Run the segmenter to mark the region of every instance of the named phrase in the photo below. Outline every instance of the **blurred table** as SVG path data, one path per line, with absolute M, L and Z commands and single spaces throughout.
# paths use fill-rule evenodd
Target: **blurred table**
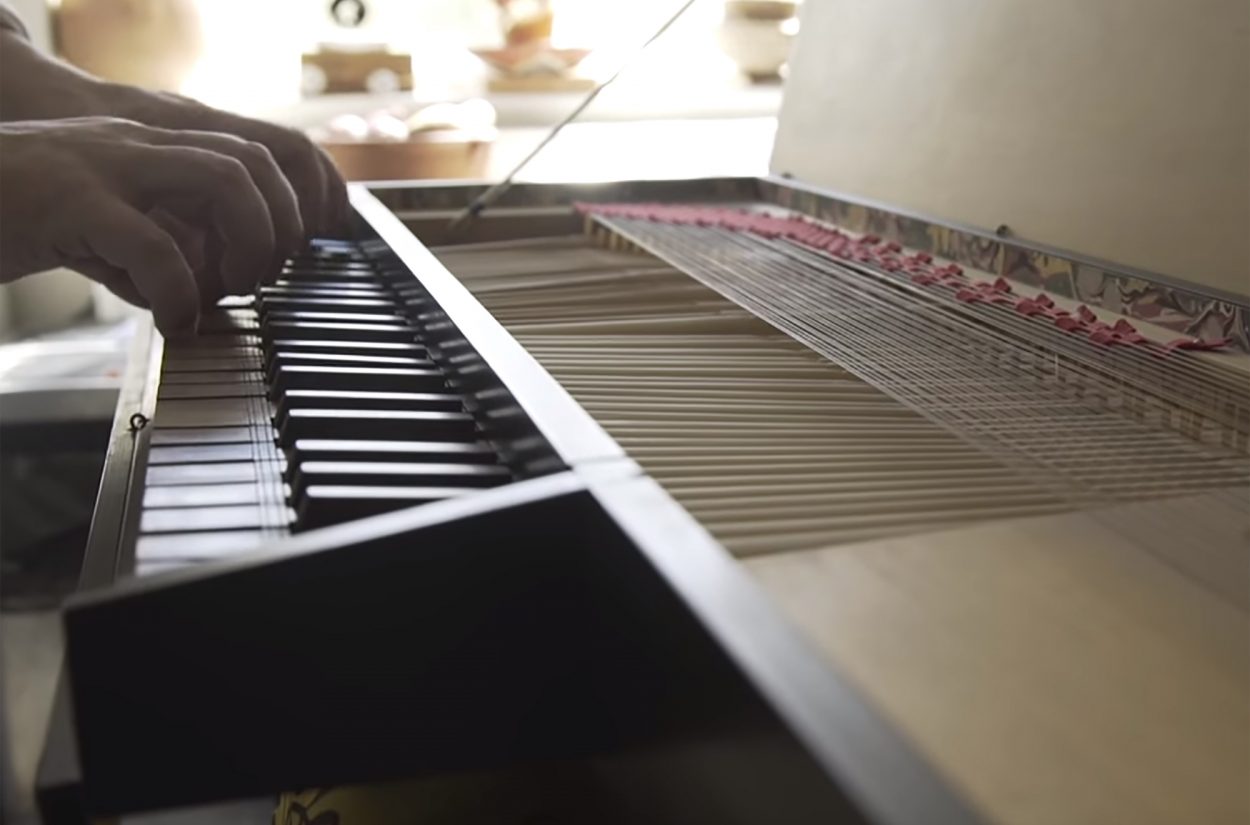
M 776 126 L 775 117 L 575 123 L 567 127 L 519 174 L 519 180 L 538 182 L 592 182 L 628 179 L 662 179 L 707 177 L 756 176 L 766 174 Z M 341 143 L 327 147 L 347 178 L 354 180 L 439 179 L 454 178 L 500 180 L 546 136 L 548 129 L 536 127 L 505 128 L 486 139 L 450 132 L 434 132 L 408 142 L 372 143 Z

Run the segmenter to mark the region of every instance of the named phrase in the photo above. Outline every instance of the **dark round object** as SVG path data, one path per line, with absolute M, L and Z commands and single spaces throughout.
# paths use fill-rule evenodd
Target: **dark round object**
M 336 23 L 344 27 L 353 28 L 361 25 L 367 16 L 367 9 L 364 0 L 333 0 L 330 6 L 330 12 Z

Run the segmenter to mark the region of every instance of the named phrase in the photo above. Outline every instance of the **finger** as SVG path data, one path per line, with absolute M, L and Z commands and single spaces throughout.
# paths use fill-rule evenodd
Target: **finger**
M 212 307 L 227 293 L 221 278 L 221 262 L 220 245 L 213 236 L 206 235 L 205 231 L 191 226 L 177 216 L 159 207 L 149 211 L 147 215 L 174 240 L 196 279 L 199 289 L 201 307 Z
M 143 153 L 141 163 L 131 182 L 152 205 L 159 205 L 194 226 L 204 219 L 203 212 L 189 208 L 207 206 L 209 220 L 223 248 L 220 276 L 226 291 L 233 294 L 248 294 L 268 272 L 276 255 L 273 227 L 263 198 L 244 165 L 236 159 L 195 147 L 175 146 L 156 146 Z
M 327 185 L 324 196 L 326 204 L 326 222 L 324 232 L 331 237 L 346 237 L 348 233 L 350 209 L 345 182 L 333 160 L 324 150 L 318 147 L 317 151 L 326 176 Z
M 106 200 L 84 209 L 82 240 L 86 247 L 105 263 L 125 273 L 140 298 L 150 306 L 158 329 L 168 337 L 193 332 L 198 322 L 200 305 L 197 286 L 193 275 L 173 239 L 139 211 L 119 200 Z
M 297 194 L 300 210 L 308 237 L 323 236 L 332 229 L 332 217 L 330 197 L 336 181 L 341 181 L 336 170 L 325 154 L 300 132 L 261 123 L 252 138 L 266 144 Z
M 261 143 L 226 134 L 203 131 L 154 130 L 157 142 L 196 147 L 234 158 L 244 165 L 263 198 L 268 210 L 280 259 L 284 259 L 302 248 L 304 237 L 304 228 L 295 192 L 267 147 Z
M 323 154 L 306 136 L 295 130 L 213 109 L 183 100 L 166 112 L 162 124 L 182 128 L 227 133 L 262 144 L 270 151 L 296 195 L 306 237 L 329 231 L 327 205 L 330 193 L 339 188 L 340 177 L 330 164 L 323 162 Z
M 282 166 L 293 181 L 297 181 L 300 188 L 300 206 L 305 218 L 305 224 L 309 229 L 309 237 L 323 237 L 329 229 L 327 192 L 329 185 L 326 167 L 321 161 L 319 150 L 305 140 L 303 144 L 297 144 L 288 154 L 288 159 Z

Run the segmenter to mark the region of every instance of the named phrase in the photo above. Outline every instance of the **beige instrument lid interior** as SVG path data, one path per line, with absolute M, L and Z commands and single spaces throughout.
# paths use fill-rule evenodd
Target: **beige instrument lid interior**
M 1250 820 L 1250 669 L 1245 578 L 1248 548 L 1229 496 L 1209 494 L 1126 506 L 1115 512 L 1086 512 L 995 522 L 954 530 L 747 559 L 745 563 L 781 609 L 841 668 L 989 821 L 1006 825 L 1168 825 L 1172 823 L 1245 823 Z M 1189 525 L 1194 541 L 1171 540 L 1172 554 L 1152 552 L 1122 532 L 1127 522 L 1167 533 L 1169 525 Z
M 944 221 L 991 229 L 1005 223 L 1020 238 L 1243 296 L 1250 296 L 1250 19 L 1245 0 L 1002 0 L 990 3 L 973 0 L 811 0 L 804 4 L 771 169 L 835 192 Z

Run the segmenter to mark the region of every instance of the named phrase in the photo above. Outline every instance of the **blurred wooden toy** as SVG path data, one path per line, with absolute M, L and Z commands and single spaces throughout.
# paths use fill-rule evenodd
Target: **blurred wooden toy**
M 394 52 L 384 47 L 354 49 L 322 45 L 317 52 L 302 54 L 302 90 L 305 95 L 332 93 L 367 92 L 379 93 L 412 90 L 413 78 L 410 55 Z
M 387 23 L 393 26 L 403 20 L 378 20 L 378 11 L 363 0 L 332 0 L 327 9 L 329 31 L 316 50 L 302 54 L 302 90 L 305 95 L 360 92 L 381 93 L 412 90 L 413 82 L 411 54 L 380 42 L 385 39 Z

